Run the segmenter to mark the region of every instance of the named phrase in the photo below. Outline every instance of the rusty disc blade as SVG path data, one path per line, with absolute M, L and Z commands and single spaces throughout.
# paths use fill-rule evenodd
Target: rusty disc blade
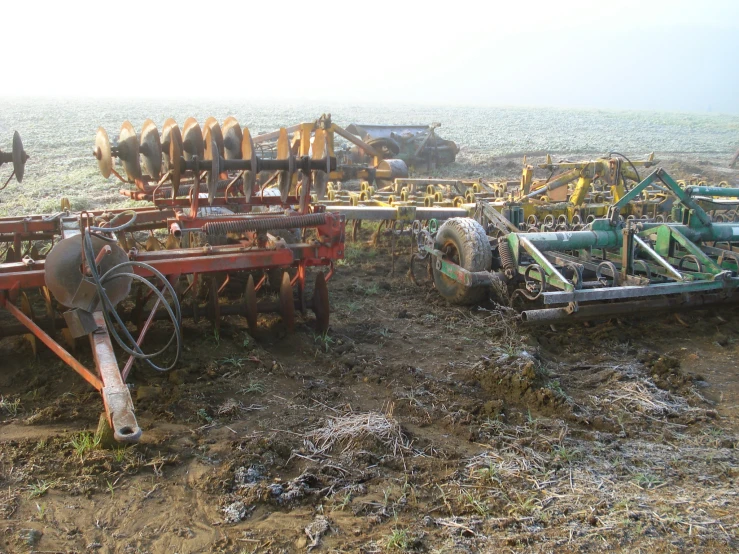
M 307 212 L 307 208 L 310 203 L 311 180 L 310 175 L 301 173 L 299 173 L 299 180 L 301 184 L 300 189 L 299 210 L 301 214 Z
M 164 161 L 164 171 L 169 171 L 171 168 L 171 161 L 170 157 L 171 143 L 173 141 L 178 141 L 180 146 L 179 150 L 182 151 L 182 135 L 179 127 L 174 119 L 169 118 L 164 122 L 161 139 Z
M 222 127 L 223 139 L 223 152 L 224 158 L 228 160 L 233 159 L 242 159 L 242 148 L 243 134 L 240 126 L 237 120 L 233 117 L 228 117 L 224 122 Z
M 175 135 L 179 135 L 179 128 L 175 125 L 172 131 L 169 147 L 170 169 L 169 167 L 172 190 L 172 197 L 173 199 L 177 197 L 179 187 L 181 179 L 181 170 L 182 144 L 181 137 L 179 141 Z
M 82 235 L 77 235 L 57 242 L 47 256 L 44 267 L 45 277 L 45 284 L 59 303 L 69 308 L 78 308 L 88 311 L 95 311 L 100 303 L 94 283 L 82 274 Z M 106 245 L 111 247 L 111 253 L 103 257 L 99 265 L 101 275 L 116 266 L 128 261 L 128 254 L 114 242 L 105 240 L 97 236 L 92 236 L 93 248 L 96 254 Z M 121 277 L 109 280 L 103 287 L 114 306 L 129 295 L 132 277 Z M 111 276 L 129 271 L 126 266 L 112 271 Z
M 28 158 L 28 157 L 24 150 L 21 138 L 18 131 L 14 131 L 13 137 L 12 152 L 13 164 L 15 176 L 18 182 L 21 183 L 24 175 L 25 164 Z
M 153 179 L 158 181 L 161 175 L 162 159 L 162 146 L 158 130 L 153 120 L 147 119 L 142 126 L 140 141 L 140 152 L 143 159 L 142 169 L 144 173 Z
M 141 170 L 139 156 L 139 142 L 135 131 L 132 125 L 129 121 L 125 121 L 121 128 L 118 147 L 119 151 L 119 158 L 121 161 L 128 179 L 131 182 L 141 178 Z
M 243 179 L 243 184 L 246 203 L 250 201 L 253 193 L 257 174 L 257 165 L 256 152 L 252 138 L 248 128 L 244 127 L 242 135 L 241 150 L 242 159 L 247 160 L 251 160 L 251 169 L 244 172 Z
M 318 332 L 322 334 L 327 332 L 329 327 L 329 317 L 330 313 L 329 296 L 325 277 L 323 273 L 319 272 L 316 277 L 312 300 L 313 310 L 316 316 L 316 327 Z
M 188 118 L 185 122 L 182 134 L 183 142 L 183 153 L 186 160 L 189 160 L 195 157 L 202 160 L 204 156 L 204 141 L 202 131 L 200 126 L 194 118 Z
M 244 301 L 245 303 L 245 315 L 249 329 L 252 333 L 256 331 L 258 313 L 256 291 L 253 277 L 251 274 L 247 282 Z
M 112 171 L 112 160 L 111 147 L 108 135 L 104 128 L 99 127 L 96 134 L 94 154 L 97 160 L 99 169 L 104 178 L 109 178 Z
M 216 194 L 220 173 L 220 156 L 218 155 L 216 141 L 211 139 L 211 151 L 216 155 L 211 160 L 211 167 L 208 176 L 208 199 L 210 204 L 212 204 Z
M 282 282 L 280 288 L 280 310 L 283 320 L 288 332 L 292 333 L 294 331 L 295 321 L 295 307 L 292 287 L 290 281 L 290 277 L 287 271 L 283 275 Z
M 288 160 L 291 158 L 291 154 L 288 134 L 286 128 L 280 128 L 277 143 L 277 149 L 276 158 L 280 160 Z M 289 171 L 280 171 L 278 175 L 278 189 L 279 189 L 282 202 L 286 202 L 290 192 L 292 176 L 291 172 Z
M 205 146 L 204 159 L 209 160 L 219 157 L 223 157 L 224 151 L 224 138 L 219 122 L 213 117 L 209 117 L 204 124 L 203 137 Z M 212 149 L 215 142 L 216 150 Z

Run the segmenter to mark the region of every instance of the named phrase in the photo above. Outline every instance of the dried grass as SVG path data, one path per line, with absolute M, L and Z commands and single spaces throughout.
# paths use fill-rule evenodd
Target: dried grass
M 315 429 L 307 433 L 304 440 L 304 444 L 312 454 L 327 454 L 337 444 L 343 444 L 345 452 L 361 441 L 370 438 L 376 440 L 395 455 L 401 455 L 405 452 L 410 451 L 411 446 L 409 441 L 402 431 L 400 424 L 391 415 L 378 412 L 367 412 L 365 413 L 351 413 L 343 415 L 329 417 L 324 426 Z

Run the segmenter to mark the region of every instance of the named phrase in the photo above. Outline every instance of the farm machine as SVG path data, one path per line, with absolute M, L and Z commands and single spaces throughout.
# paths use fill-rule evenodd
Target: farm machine
M 478 202 L 477 218 L 455 218 L 447 220 L 437 230 L 419 229 L 413 263 L 427 263 L 435 285 L 443 297 L 453 303 L 466 304 L 478 302 L 491 286 L 501 303 L 506 301 L 520 308 L 523 321 L 550 321 L 560 319 L 591 318 L 624 313 L 641 313 L 659 309 L 678 309 L 727 302 L 739 285 L 739 224 L 715 222 L 701 206 L 698 198 L 716 196 L 739 198 L 739 190 L 723 187 L 688 187 L 684 189 L 659 167 L 609 206 L 605 217 L 595 219 L 578 230 L 529 231 L 511 230 L 493 238 L 487 233 L 488 223 L 500 219 L 485 201 Z M 669 221 L 647 217 L 637 218 L 625 217 L 631 204 L 656 184 L 673 198 Z
M 344 255 L 344 217 L 311 202 L 311 190 L 336 168 L 336 160 L 329 152 L 324 134 L 318 133 L 311 145 L 296 155 L 286 145 L 287 133 L 281 131 L 277 158 L 259 158 L 248 130 L 229 117 L 223 128 L 209 119 L 203 132 L 196 121 L 188 118 L 182 130 L 172 119 L 165 122 L 161 136 L 152 120 L 145 123 L 139 136 L 128 121 L 122 126 L 118 142 L 112 145 L 104 128 L 97 131 L 93 153 L 104 177 L 113 174 L 136 187 L 123 192 L 134 198 L 149 197 L 154 205 L 125 209 L 71 212 L 67 202 L 57 214 L 0 218 L 0 242 L 7 245 L 5 262 L 0 265 L 0 304 L 17 322 L 0 328 L 0 336 L 25 335 L 35 351 L 40 340 L 102 395 L 105 411 L 100 423 L 120 442 L 137 442 L 141 435 L 126 380 L 136 360 L 159 372 L 174 368 L 183 349 L 182 318 L 209 319 L 217 333 L 224 315 L 242 315 L 253 333 L 261 313 L 277 312 L 288 334 L 295 329 L 296 313 L 315 312 L 315 332 L 325 334 L 329 324 L 328 282 L 334 273 L 334 262 Z M 144 350 L 144 338 L 155 325 L 171 334 L 164 346 L 153 352 Z M 74 355 L 78 338 L 89 337 L 95 369 L 86 368 Z M 260 186 L 257 177 L 262 171 L 276 173 L 277 189 Z M 123 352 L 125 362 L 119 367 L 113 345 Z M 124 167 L 121 175 L 114 167 L 115 159 Z M 310 268 L 318 268 L 311 280 L 308 275 Z

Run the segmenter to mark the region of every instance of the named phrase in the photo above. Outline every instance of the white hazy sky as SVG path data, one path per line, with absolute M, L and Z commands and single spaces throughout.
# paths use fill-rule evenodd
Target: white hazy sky
M 40 96 L 244 99 L 266 101 L 311 101 L 548 106 L 739 112 L 739 0 L 496 1 L 476 2 L 461 0 L 396 1 L 374 0 L 315 1 L 225 0 L 207 2 L 177 1 L 18 1 L 3 2 L 0 96 Z

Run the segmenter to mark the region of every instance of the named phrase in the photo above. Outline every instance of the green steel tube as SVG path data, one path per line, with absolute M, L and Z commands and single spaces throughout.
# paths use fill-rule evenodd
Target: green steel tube
M 530 233 L 521 234 L 520 236 L 524 237 L 530 241 L 539 251 L 553 251 L 576 250 L 590 248 L 608 248 L 622 245 L 622 234 L 620 229 L 613 230 L 599 231 L 548 232 Z
M 739 197 L 739 188 L 718 187 L 706 186 L 692 186 L 685 188 L 685 193 L 690 196 L 702 196 L 725 197 Z

